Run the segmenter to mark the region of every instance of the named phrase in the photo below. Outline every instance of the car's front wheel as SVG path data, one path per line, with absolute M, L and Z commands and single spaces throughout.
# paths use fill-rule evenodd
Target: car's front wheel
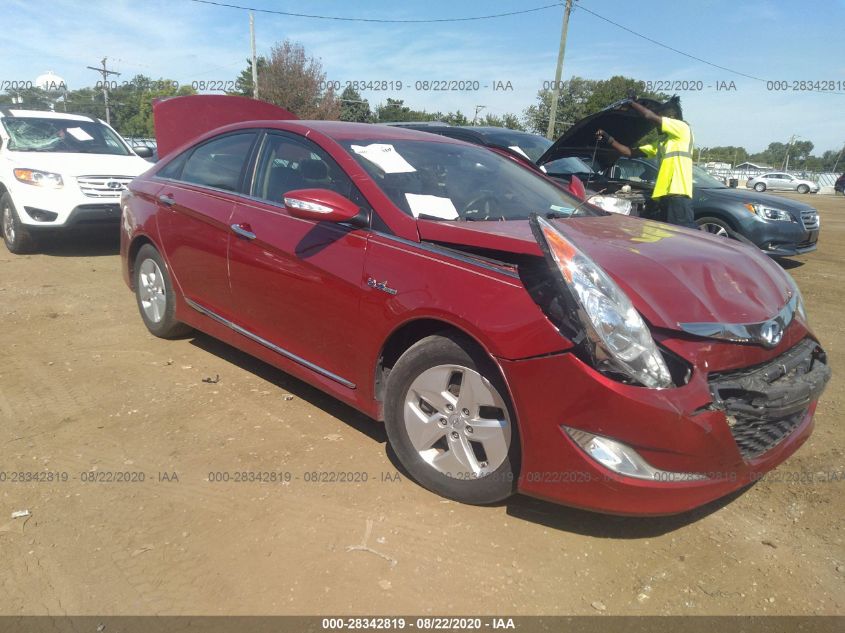
M 732 229 L 727 223 L 720 219 L 712 217 L 703 217 L 696 220 L 696 223 L 700 230 L 704 231 L 716 236 L 730 238 L 734 236 L 734 233 Z
M 759 192 L 762 192 L 766 190 L 766 186 L 765 183 L 759 182 L 754 185 L 754 189 Z
M 804 184 L 802 184 L 797 187 L 797 192 L 801 194 L 805 194 L 809 193 L 810 187 Z
M 175 296 L 171 279 L 166 265 L 160 253 L 150 244 L 144 244 L 136 256 L 134 267 L 134 283 L 136 298 L 141 316 L 147 328 L 153 335 L 163 338 L 174 338 L 190 332 L 191 328 L 175 319 Z
M 515 490 L 519 467 L 519 439 L 511 403 L 498 369 L 489 357 L 470 340 L 460 335 L 446 334 L 426 337 L 408 349 L 396 363 L 389 375 L 385 401 L 385 424 L 390 443 L 401 463 L 418 483 L 441 495 L 464 503 L 483 504 L 498 502 L 510 496 Z
M 0 221 L 4 243 L 9 251 L 14 254 L 24 254 L 33 252 L 35 249 L 35 243 L 31 235 L 24 224 L 21 222 L 9 192 L 5 192 L 0 199 Z

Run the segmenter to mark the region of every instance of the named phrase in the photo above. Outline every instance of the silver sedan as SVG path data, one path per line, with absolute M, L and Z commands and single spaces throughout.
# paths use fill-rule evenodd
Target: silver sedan
M 815 193 L 819 191 L 819 185 L 812 181 L 798 178 L 787 173 L 781 172 L 771 172 L 750 179 L 747 183 L 747 187 L 752 188 L 759 192 L 762 192 L 768 189 L 772 190 L 793 191 L 804 194 L 810 192 Z

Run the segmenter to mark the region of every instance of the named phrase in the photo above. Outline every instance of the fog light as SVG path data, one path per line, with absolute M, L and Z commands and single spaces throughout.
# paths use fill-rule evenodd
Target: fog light
M 593 459 L 605 467 L 621 475 L 642 479 L 665 482 L 678 481 L 705 480 L 706 476 L 695 473 L 685 473 L 659 470 L 653 467 L 632 447 L 612 439 L 562 425 L 561 427 L 573 441 Z
M 24 207 L 24 209 L 31 218 L 39 222 L 50 222 L 55 221 L 58 215 L 57 213 L 31 207 Z

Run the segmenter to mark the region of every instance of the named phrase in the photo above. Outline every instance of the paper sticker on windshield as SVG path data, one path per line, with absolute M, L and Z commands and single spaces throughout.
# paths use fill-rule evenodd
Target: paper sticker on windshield
M 452 201 L 448 198 L 429 195 L 406 193 L 405 195 L 409 206 L 414 216 L 418 217 L 422 214 L 448 220 L 457 219 L 459 215 Z
M 80 141 L 89 141 L 94 138 L 83 129 L 79 127 L 74 127 L 72 128 L 67 128 L 67 132 L 76 139 Z
M 387 174 L 416 172 L 416 169 L 405 160 L 396 150 L 392 144 L 374 143 L 366 146 L 356 145 L 351 145 L 351 149 L 356 153 L 379 167 Z
M 515 146 L 509 146 L 509 149 L 520 154 L 526 158 L 530 159 L 530 158 L 519 146 L 513 145 Z

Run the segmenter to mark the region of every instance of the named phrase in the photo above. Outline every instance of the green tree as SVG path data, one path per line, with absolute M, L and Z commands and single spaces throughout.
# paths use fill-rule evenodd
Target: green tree
M 247 64 L 246 69 L 242 70 L 235 82 L 235 90 L 226 94 L 236 96 L 240 96 L 253 97 L 253 91 L 252 64 L 252 59 L 247 59 Z M 258 56 L 256 64 L 259 76 L 268 64 L 266 57 Z M 261 90 L 261 83 L 259 80 L 259 91 Z M 261 97 L 260 91 L 258 96 Z
M 484 126 L 510 128 L 508 129 L 521 130 L 525 130 L 516 114 L 508 113 L 501 116 L 489 113 L 477 121 L 477 125 Z
M 645 90 L 645 85 L 642 81 L 622 76 L 615 76 L 605 80 L 591 80 L 575 76 L 563 82 L 559 93 L 554 136 L 556 138 L 577 121 L 603 109 L 613 103 L 628 97 L 632 92 L 638 96 L 662 101 L 667 99 L 668 95 Z M 524 111 L 527 128 L 531 131 L 545 135 L 548 127 L 553 94 L 551 90 L 540 90 L 537 95 L 537 103 L 530 106 Z
M 368 101 L 362 98 L 360 94 L 352 86 L 348 86 L 343 92 L 340 97 L 341 106 L 340 115 L 340 120 L 354 122 L 372 122 L 374 118 Z

